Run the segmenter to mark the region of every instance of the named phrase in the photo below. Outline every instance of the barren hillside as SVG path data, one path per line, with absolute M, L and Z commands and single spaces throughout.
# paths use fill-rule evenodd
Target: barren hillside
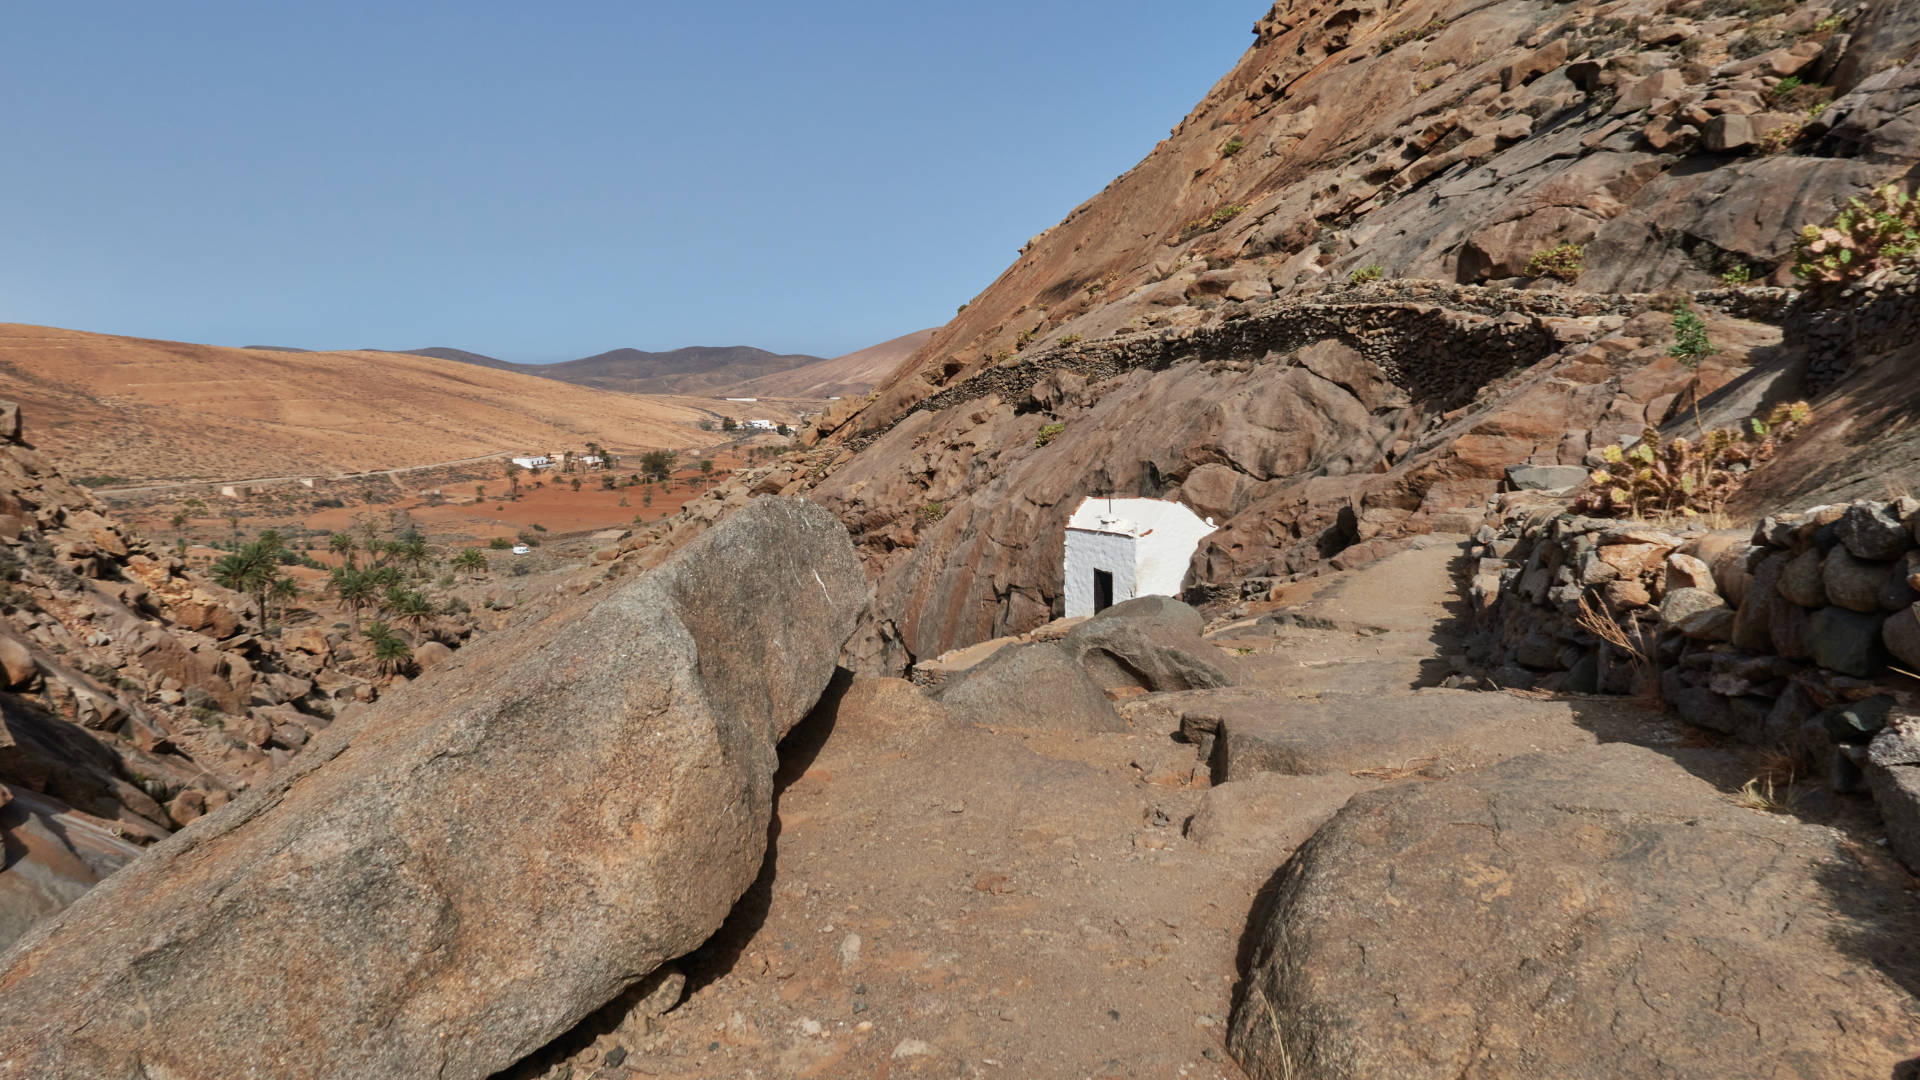
M 1779 0 L 1639 0 L 1573 5 L 1520 0 L 1281 0 L 1255 26 L 1255 46 L 1142 162 L 1045 232 L 883 387 L 882 400 L 853 426 L 865 431 L 890 422 L 915 401 L 1013 356 L 1062 340 L 1206 322 L 1209 309 L 1376 267 L 1382 276 L 1518 284 L 1533 256 L 1561 244 L 1583 245 L 1580 289 L 1601 292 L 1707 287 L 1742 266 L 1759 282 L 1787 285 L 1792 241 L 1801 224 L 1826 219 L 1845 198 L 1908 169 L 1917 150 L 1902 123 L 1886 123 L 1912 103 L 1914 76 L 1900 66 L 1920 48 L 1920 11 L 1894 0 L 1855 5 Z M 1826 107 L 1864 89 L 1852 108 Z
M 727 394 L 808 399 L 823 399 L 864 394 L 885 379 L 939 331 L 929 328 L 838 357 L 810 364 L 787 371 L 758 377 L 728 388 Z
M 716 438 L 694 426 L 709 415 L 692 405 L 602 391 L 440 359 L 377 352 L 279 353 L 110 336 L 25 325 L 0 325 L 0 395 L 22 403 L 36 442 L 76 477 L 111 476 L 133 480 L 230 479 L 397 468 L 521 450 L 600 443 L 624 449 L 703 446 Z

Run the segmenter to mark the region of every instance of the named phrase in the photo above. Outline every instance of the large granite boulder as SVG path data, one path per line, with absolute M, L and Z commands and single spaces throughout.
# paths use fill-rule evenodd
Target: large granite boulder
M 1125 731 L 1127 726 L 1108 699 L 1103 689 L 1059 642 L 1004 646 L 987 660 L 943 683 L 933 695 L 959 720 L 982 725 L 1082 731 Z
M 1909 988 L 1920 985 L 1920 952 L 1909 932 L 1920 909 L 1881 854 L 1862 861 L 1830 830 L 1743 807 L 1669 757 L 1623 743 L 1561 756 L 1529 755 L 1445 783 L 1409 784 L 1357 796 L 1283 868 L 1230 1029 L 1229 1048 L 1255 1080 L 1592 1077 L 1785 1078 L 1892 1076 L 1913 1054 L 1920 1013 Z
M 1108 608 L 1073 629 L 1061 643 L 1102 687 L 1109 689 L 1138 688 L 1153 692 L 1208 689 L 1231 685 L 1233 680 L 1223 669 L 1221 652 L 1202 638 L 1206 620 L 1196 609 L 1176 599 L 1148 595 Z
M 455 654 L 435 674 L 322 733 L 302 756 L 244 797 L 157 846 L 0 955 L 0 998 L 19 1006 L 0 1011 L 0 1076 L 39 1078 L 488 1078 L 712 934 L 761 868 L 779 739 L 816 703 L 863 606 L 868 588 L 842 525 L 812 503 L 760 499 L 643 578 Z

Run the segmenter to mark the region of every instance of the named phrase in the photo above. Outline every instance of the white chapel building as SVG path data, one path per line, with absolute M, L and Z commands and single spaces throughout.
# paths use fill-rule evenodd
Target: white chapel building
M 1095 496 L 1084 500 L 1069 520 L 1065 536 L 1064 579 L 1066 617 L 1089 616 L 1115 604 L 1146 595 L 1180 596 L 1190 561 L 1201 540 L 1216 530 L 1214 523 L 1178 502 L 1147 498 L 1111 498 Z

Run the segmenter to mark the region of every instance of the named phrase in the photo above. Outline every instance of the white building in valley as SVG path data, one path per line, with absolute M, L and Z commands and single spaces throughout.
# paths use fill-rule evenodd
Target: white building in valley
M 553 459 L 545 455 L 515 457 L 511 459 L 514 464 L 530 471 L 535 471 L 553 467 Z
M 1066 617 L 1089 616 L 1113 605 L 1146 595 L 1180 596 L 1191 559 L 1201 540 L 1216 530 L 1213 522 L 1179 503 L 1156 499 L 1091 497 L 1084 500 L 1069 520 L 1065 536 L 1064 576 Z

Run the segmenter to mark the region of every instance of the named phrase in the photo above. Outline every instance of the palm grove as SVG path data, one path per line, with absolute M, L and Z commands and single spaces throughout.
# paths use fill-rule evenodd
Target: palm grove
M 331 570 L 326 588 L 347 611 L 354 632 L 366 641 L 375 667 L 386 675 L 405 674 L 413 668 L 412 647 L 394 628 L 397 623 L 409 625 L 418 631 L 443 610 L 408 580 L 423 578 L 435 559 L 423 535 L 410 530 L 388 540 L 336 532 L 329 538 L 328 548 L 341 562 Z M 283 567 L 301 562 L 316 565 L 287 547 L 279 531 L 269 530 L 217 560 L 210 569 L 214 582 L 248 596 L 260 631 L 266 633 L 277 606 L 283 621 L 288 606 L 302 595 L 301 588 Z M 451 558 L 451 570 L 471 577 L 484 572 L 488 566 L 485 553 L 468 547 Z M 362 627 L 362 613 L 371 608 L 379 615 Z

